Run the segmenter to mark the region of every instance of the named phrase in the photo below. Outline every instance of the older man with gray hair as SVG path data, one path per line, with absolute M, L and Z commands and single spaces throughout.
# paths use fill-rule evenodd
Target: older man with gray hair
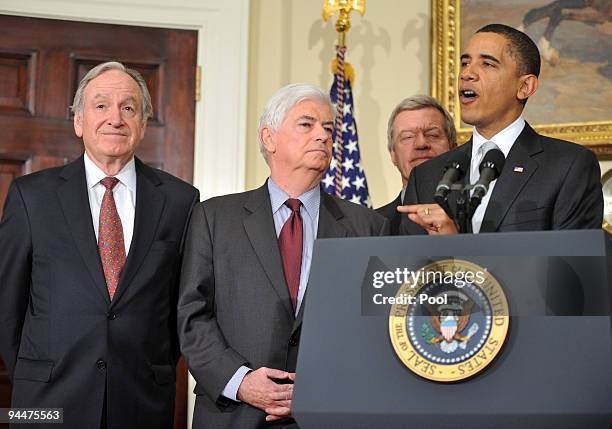
M 70 164 L 38 172 L 15 179 L 9 191 L 0 228 L 0 351 L 13 385 L 12 406 L 22 408 L 63 408 L 63 428 L 172 428 L 175 391 L 175 365 L 179 356 L 178 341 L 175 329 L 181 242 L 191 209 L 199 199 L 199 192 L 190 185 L 166 173 L 143 164 L 134 154 L 143 137 L 152 106 L 146 85 L 139 73 L 114 61 L 95 66 L 80 82 L 73 103 L 75 133 L 84 142 L 84 154 Z M 34 422 L 36 428 L 55 427 L 56 413 L 49 423 Z
M 380 207 L 376 211 L 387 218 L 390 223 L 391 235 L 398 235 L 400 223 L 402 216 L 396 209 L 402 202 L 405 191 L 412 169 L 430 159 L 448 151 L 456 146 L 456 132 L 453 120 L 449 113 L 432 97 L 425 95 L 416 95 L 402 100 L 393 110 L 388 122 L 387 136 L 388 141 L 387 145 L 391 160 L 401 174 L 402 184 L 402 190 L 396 199 L 384 206 Z
M 197 383 L 195 390 L 197 396 L 193 420 L 193 428 L 261 428 L 269 422 L 270 427 L 296 427 L 291 415 L 294 374 L 301 330 L 301 323 L 314 243 L 317 238 L 383 235 L 388 231 L 387 220 L 367 208 L 327 195 L 320 187 L 320 180 L 331 162 L 333 115 L 329 97 L 318 86 L 295 84 L 282 88 L 273 95 L 261 115 L 259 127 L 259 145 L 271 172 L 265 184 L 256 190 L 214 198 L 196 205 L 188 228 L 180 289 L 178 317 L 182 352 Z

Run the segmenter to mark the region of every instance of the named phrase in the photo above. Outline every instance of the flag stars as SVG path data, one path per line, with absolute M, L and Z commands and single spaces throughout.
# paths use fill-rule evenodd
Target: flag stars
M 326 187 L 330 187 L 334 185 L 334 177 L 330 174 L 328 173 L 323 180 L 324 186 Z
M 343 165 L 345 171 L 348 171 L 354 168 L 353 163 L 354 162 L 353 159 L 347 158 L 346 158 L 342 164 L 342 167 Z
M 356 204 L 361 204 L 361 199 L 358 194 L 353 194 L 352 198 L 349 201 Z
M 357 141 L 356 140 L 350 141 L 349 142 L 349 143 L 344 146 L 346 150 L 348 150 L 350 155 L 351 154 L 357 150 Z
M 355 188 L 357 191 L 362 188 L 365 188 L 365 183 L 364 185 L 365 179 L 365 177 L 356 177 L 356 178 L 352 183 Z
M 338 95 L 342 95 L 335 81 L 330 96 L 334 103 L 334 110 L 337 115 L 333 133 L 334 139 L 333 151 L 334 155 L 326 174 L 321 182 L 327 193 L 336 194 L 336 184 L 341 190 L 341 197 L 350 202 L 363 205 L 372 206 L 368 194 L 367 183 L 364 171 L 360 163 L 360 153 L 357 132 L 357 128 L 353 115 L 355 107 L 353 101 L 354 101 L 350 87 L 350 83 L 346 81 L 343 90 L 344 95 L 342 107 L 337 103 Z M 342 155 L 340 159 L 337 155 Z

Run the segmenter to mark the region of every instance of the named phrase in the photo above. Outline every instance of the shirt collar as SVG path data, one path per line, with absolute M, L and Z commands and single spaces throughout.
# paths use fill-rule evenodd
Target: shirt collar
M 90 189 L 97 185 L 101 180 L 107 176 L 90 158 L 86 151 L 84 154 L 84 160 L 87 185 Z M 132 192 L 135 192 L 136 186 L 136 180 L 135 161 L 133 156 L 128 163 L 114 176 Z
M 305 192 L 298 197 L 307 213 L 312 219 L 315 219 L 319 212 L 321 196 L 320 186 L 316 186 Z M 267 182 L 267 184 L 271 202 L 272 213 L 275 214 L 284 204 L 289 197 L 289 195 L 278 186 L 270 177 Z
M 474 159 L 479 149 L 485 142 L 490 141 L 496 144 L 503 153 L 506 159 L 514 143 L 523 130 L 525 125 L 525 121 L 521 114 L 516 120 L 491 138 L 487 139 L 480 134 L 476 129 L 476 127 L 473 127 L 473 134 L 472 139 L 473 143 L 472 148 L 472 158 Z

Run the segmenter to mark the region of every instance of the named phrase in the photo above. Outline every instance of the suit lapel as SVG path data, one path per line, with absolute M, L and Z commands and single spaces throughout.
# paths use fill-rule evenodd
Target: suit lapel
M 136 158 L 135 161 L 136 166 L 137 184 L 136 201 L 134 225 L 134 232 L 125 265 L 122 271 L 117 290 L 113 299 L 111 306 L 118 301 L 130 284 L 134 276 L 137 272 L 149 250 L 154 239 L 165 202 L 165 197 L 163 193 L 156 188 L 162 183 L 153 170 Z
M 289 315 L 293 318 L 294 314 L 282 266 L 282 262 L 271 209 L 271 203 L 266 181 L 263 186 L 251 192 L 244 206 L 247 213 L 243 221 L 244 228 L 251 244 L 267 276 Z
M 348 236 L 348 232 L 344 226 L 338 221 L 344 217 L 344 215 L 334 198 L 321 189 L 321 200 L 318 225 L 317 238 L 340 238 Z
M 319 212 L 319 216 L 317 238 L 342 238 L 348 236 L 348 232 L 340 221 L 344 215 L 334 198 L 321 189 L 321 202 Z M 294 322 L 292 330 L 292 335 L 296 330 L 300 328 L 303 318 L 303 313 L 308 293 L 308 287 L 307 287 L 299 309 L 298 314 Z M 312 264 L 311 269 L 312 272 Z
M 485 212 L 481 228 L 481 232 L 492 232 L 497 230 L 512 205 L 527 182 L 537 169 L 539 164 L 531 157 L 543 150 L 539 140 L 537 133 L 526 123 L 523 130 L 512 147 L 506 160 L 504 168 L 501 175 L 497 181 Z M 518 171 L 515 171 L 515 167 L 520 167 Z
M 66 181 L 58 189 L 57 193 L 67 223 L 79 252 L 91 276 L 95 288 L 108 305 L 110 301 L 103 273 L 93 226 L 88 194 L 83 155 L 80 158 L 64 167 L 59 176 Z

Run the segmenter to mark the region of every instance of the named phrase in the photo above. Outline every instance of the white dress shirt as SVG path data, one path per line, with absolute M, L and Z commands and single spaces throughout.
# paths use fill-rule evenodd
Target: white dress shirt
M 119 181 L 113 189 L 113 194 L 117 211 L 121 220 L 122 225 L 126 257 L 128 256 L 133 234 L 135 213 L 136 195 L 136 174 L 134 157 L 115 176 Z M 85 152 L 84 157 L 85 170 L 89 201 L 96 240 L 98 242 L 99 226 L 99 221 L 101 205 L 106 188 L 99 182 L 107 176 L 89 157 Z
M 478 167 L 481 161 L 478 153 L 480 149 L 486 142 L 491 141 L 501 150 L 506 158 L 507 158 L 510 151 L 514 143 L 523 130 L 525 125 L 525 121 L 521 115 L 516 120 L 491 138 L 487 139 L 477 132 L 475 127 L 473 128 L 471 161 L 470 174 L 470 183 L 475 183 L 479 177 Z M 481 203 L 476 210 L 472 219 L 472 228 L 474 233 L 478 233 L 481 227 L 484 215 L 497 180 L 494 180 L 489 186 L 487 194 L 482 198 Z

